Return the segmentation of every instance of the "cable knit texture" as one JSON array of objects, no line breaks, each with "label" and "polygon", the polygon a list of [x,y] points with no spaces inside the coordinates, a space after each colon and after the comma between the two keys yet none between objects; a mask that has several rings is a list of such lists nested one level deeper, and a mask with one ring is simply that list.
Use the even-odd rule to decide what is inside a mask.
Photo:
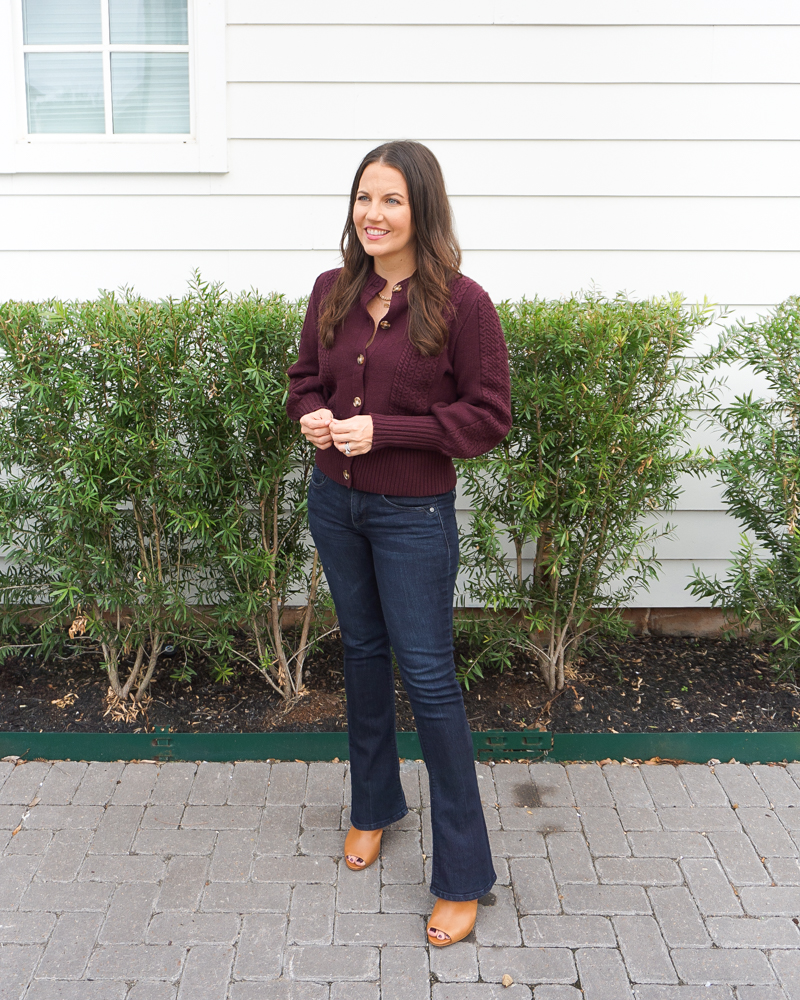
[{"label": "cable knit texture", "polygon": [[408,279],[400,284],[371,345],[366,347],[375,326],[365,306],[384,285],[384,279],[373,273],[359,300],[335,335],[332,349],[320,346],[317,322],[322,303],[334,284],[338,271],[324,272],[315,283],[303,328],[298,359],[289,370],[291,385],[287,406],[288,415],[295,419],[326,406],[338,420],[365,413],[373,417],[374,432],[372,449],[367,455],[347,457],[334,447],[317,451],[316,461],[321,470],[338,483],[367,492],[403,496],[424,496],[447,492],[455,486],[456,475],[452,459],[477,457],[499,444],[511,427],[510,387],[507,350],[497,313],[487,293],[471,279],[461,276],[454,281],[448,345],[436,358],[423,357],[408,340]]}]

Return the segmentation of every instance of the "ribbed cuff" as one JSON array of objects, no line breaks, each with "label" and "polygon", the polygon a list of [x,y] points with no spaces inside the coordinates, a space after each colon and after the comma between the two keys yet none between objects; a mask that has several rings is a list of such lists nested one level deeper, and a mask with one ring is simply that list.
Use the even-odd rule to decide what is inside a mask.
[{"label": "ribbed cuff", "polygon": [[378,414],[371,414],[373,422],[373,432],[372,451],[389,447],[407,449],[435,451],[441,452],[445,436],[443,426],[432,416],[413,416]]},{"label": "ribbed cuff", "polygon": [[287,405],[287,412],[291,420],[298,421],[304,415],[315,411],[321,408],[328,408],[328,405],[321,395],[317,393],[308,393],[292,400]]}]

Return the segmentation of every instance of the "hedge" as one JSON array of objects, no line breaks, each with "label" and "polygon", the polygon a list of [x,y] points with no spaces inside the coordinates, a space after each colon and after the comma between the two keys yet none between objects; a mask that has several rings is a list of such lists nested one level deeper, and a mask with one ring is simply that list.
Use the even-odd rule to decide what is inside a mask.
[{"label": "hedge", "polygon": [[745,530],[724,580],[710,579],[698,570],[690,586],[693,593],[722,609],[729,623],[729,634],[736,634],[745,628],[770,642],[771,658],[780,679],[787,679],[797,686],[797,668],[800,661],[800,298],[792,297],[758,320],[739,324],[732,342],[731,355],[766,380],[769,396],[760,399],[751,391],[735,398],[731,404],[715,407],[710,416],[719,431],[723,446],[716,457],[716,467],[723,486],[722,499]]},{"label": "hedge", "polygon": [[[113,699],[144,698],[166,644],[198,645],[212,652],[222,678],[243,658],[286,700],[303,692],[303,660],[322,627],[320,569],[305,529],[305,496],[314,454],[285,413],[287,369],[296,353],[305,304],[280,295],[230,294],[197,278],[181,300],[150,301],[128,291],[85,302],[7,302],[0,305],[0,547],[8,561],[0,576],[1,612],[6,654],[29,636],[31,609],[39,615],[35,640],[45,653],[65,641],[100,643]],[[525,300],[498,306],[510,349],[515,427],[499,448],[458,468],[475,510],[462,544],[471,593],[484,607],[516,611],[501,639],[533,652],[551,689],[562,684],[564,665],[578,644],[597,628],[620,627],[619,611],[634,590],[658,573],[652,543],[662,530],[642,516],[675,504],[679,474],[700,464],[686,444],[691,412],[708,399],[707,373],[720,356],[719,348],[693,359],[688,348],[714,317],[709,309],[690,309],[676,296],[640,301],[588,294],[563,301]],[[284,607],[304,603],[298,627],[287,631],[281,623]],[[465,627],[484,632],[480,619]],[[482,670],[478,659],[466,679]]]}]

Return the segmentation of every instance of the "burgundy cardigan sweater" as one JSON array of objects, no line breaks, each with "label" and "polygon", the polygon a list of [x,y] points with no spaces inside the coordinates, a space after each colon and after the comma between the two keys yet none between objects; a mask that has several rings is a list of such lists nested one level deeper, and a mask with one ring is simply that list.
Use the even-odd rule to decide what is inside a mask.
[{"label": "burgundy cardigan sweater", "polygon": [[487,293],[471,279],[459,276],[452,285],[453,317],[450,322],[448,345],[438,357],[423,357],[407,338],[408,310],[407,279],[394,286],[391,305],[379,325],[371,346],[366,347],[375,325],[365,306],[384,285],[384,279],[373,272],[356,304],[340,328],[336,328],[333,348],[327,349],[320,345],[317,324],[320,308],[339,271],[324,272],[315,282],[301,336],[298,360],[289,370],[291,388],[286,410],[292,419],[326,406],[338,420],[366,413],[373,417],[374,434],[371,452],[348,458],[334,447],[316,451],[316,465],[328,476],[340,484],[367,492],[403,496],[424,496],[447,492],[457,484],[452,458],[472,458],[489,451],[503,439],[511,427],[510,386],[507,349],[497,313]]}]

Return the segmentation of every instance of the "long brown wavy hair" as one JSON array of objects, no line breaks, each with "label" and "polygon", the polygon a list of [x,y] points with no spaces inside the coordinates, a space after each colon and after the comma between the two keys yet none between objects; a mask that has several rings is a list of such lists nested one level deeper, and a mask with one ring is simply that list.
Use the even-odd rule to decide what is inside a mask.
[{"label": "long brown wavy hair", "polygon": [[329,349],[333,344],[335,327],[342,323],[358,299],[373,270],[373,260],[364,250],[353,221],[353,209],[364,170],[372,163],[383,163],[400,171],[406,181],[415,236],[416,270],[408,284],[408,336],[414,346],[425,356],[436,356],[445,348],[448,338],[447,320],[450,312],[450,283],[460,272],[461,252],[454,230],[451,210],[440,165],[433,153],[423,144],[412,141],[394,141],[379,146],[365,156],[356,172],[351,190],[348,216],[340,243],[343,267],[322,306],[318,322],[321,344]]}]

